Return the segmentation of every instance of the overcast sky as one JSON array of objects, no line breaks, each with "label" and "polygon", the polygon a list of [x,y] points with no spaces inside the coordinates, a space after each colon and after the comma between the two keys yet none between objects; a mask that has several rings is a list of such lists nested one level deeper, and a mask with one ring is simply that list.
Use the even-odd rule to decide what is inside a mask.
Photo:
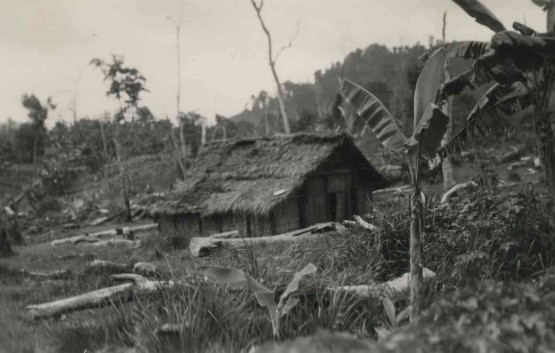
[{"label": "overcast sky", "polygon": [[[175,92],[177,87],[175,29],[166,16],[178,18],[182,0],[0,0],[0,123],[11,117],[17,121],[26,121],[26,112],[20,104],[23,93],[35,93],[42,102],[50,95],[59,108],[50,115],[49,127],[58,119],[71,120],[70,108],[73,95],[76,91],[78,116],[95,116],[114,109],[117,105],[105,96],[106,84],[100,71],[89,65],[91,59],[97,57],[109,60],[112,53],[123,55],[127,64],[137,68],[146,76],[149,93],[144,94],[143,104],[148,106],[157,117],[176,116]],[[476,23],[450,0],[266,0],[263,15],[273,35],[276,49],[286,44],[295,32],[296,24],[300,20],[300,31],[293,46],[280,57],[278,68],[282,81],[312,82],[314,72],[342,59],[349,51],[375,43],[394,46],[428,42],[428,36],[441,37],[443,11],[448,11],[448,40],[478,39],[487,40],[493,33]],[[272,93],[276,91],[267,62],[267,44],[254,11],[249,0],[185,0],[181,36],[182,94],[181,111],[195,110],[213,121],[215,113],[230,116],[241,111],[250,96],[264,89]],[[515,21],[524,22],[539,30],[545,30],[545,14],[529,0],[482,0],[508,27]]]}]

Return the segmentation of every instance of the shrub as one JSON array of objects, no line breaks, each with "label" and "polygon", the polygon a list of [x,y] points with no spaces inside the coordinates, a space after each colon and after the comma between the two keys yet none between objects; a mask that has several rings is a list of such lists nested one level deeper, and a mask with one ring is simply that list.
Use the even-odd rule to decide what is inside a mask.
[{"label": "shrub", "polygon": [[426,261],[436,270],[447,275],[452,285],[459,286],[475,281],[490,279],[507,281],[522,280],[540,272],[546,268],[555,265],[555,241],[553,237],[554,230],[549,211],[550,207],[542,198],[542,194],[537,194],[531,189],[507,193],[501,193],[485,188],[480,188],[467,199],[455,202],[450,210],[438,211],[434,216],[435,224],[429,224],[425,247]]},{"label": "shrub", "polygon": [[458,290],[440,299],[421,315],[414,324],[402,331],[392,334],[384,344],[390,352],[424,351],[429,352],[547,352],[555,350],[555,297],[553,293],[555,286],[555,274],[551,271],[537,282],[531,282],[524,284],[505,284],[494,281],[484,281],[476,287]]}]

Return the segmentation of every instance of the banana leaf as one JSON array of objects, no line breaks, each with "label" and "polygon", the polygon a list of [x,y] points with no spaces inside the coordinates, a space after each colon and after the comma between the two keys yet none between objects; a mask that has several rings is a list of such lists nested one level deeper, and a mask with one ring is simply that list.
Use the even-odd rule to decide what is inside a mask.
[{"label": "banana leaf", "polygon": [[555,32],[555,1],[551,0],[532,0],[532,2],[541,7],[543,7],[543,10],[547,12],[547,31],[551,33]]},{"label": "banana leaf", "polygon": [[371,129],[383,146],[395,152],[400,153],[404,153],[404,144],[408,139],[400,130],[393,117],[380,100],[363,88],[347,80],[344,80],[341,89],[341,94],[346,101],[357,111],[357,113]]},{"label": "banana leaf", "polygon": [[456,134],[453,138],[440,148],[435,157],[429,160],[429,168],[433,169],[440,165],[442,160],[459,152],[468,139],[473,137],[484,136],[496,126],[503,122],[506,117],[511,116],[529,107],[531,103],[528,92],[522,83],[518,82],[511,86],[507,86],[496,84],[486,92],[472,110],[467,118],[467,123],[465,127]]},{"label": "banana leaf", "polygon": [[472,70],[469,70],[455,77],[449,81],[445,83],[442,89],[441,94],[442,98],[446,99],[451,96],[460,94],[464,89],[468,87],[472,90],[477,87],[472,83]]},{"label": "banana leaf", "polygon": [[492,49],[496,51],[502,59],[509,59],[514,62],[517,67],[522,71],[531,70],[536,70],[544,64],[544,60],[546,56],[555,53],[555,37],[550,37],[528,36],[512,31],[496,33],[492,38],[490,43]]},{"label": "banana leaf", "polygon": [[449,117],[436,105],[431,102],[419,123],[412,137],[405,143],[406,153],[411,155],[415,155],[420,151],[421,156],[427,159],[432,158],[437,152],[441,144],[441,142],[449,124]]},{"label": "banana leaf", "polygon": [[492,31],[497,32],[505,31],[505,27],[497,17],[485,6],[481,2],[477,0],[453,0],[456,4],[460,6],[467,14],[474,18],[479,23],[491,29]]},{"label": "banana leaf", "polygon": [[533,29],[525,25],[518,22],[514,22],[513,25],[513,29],[521,33],[522,35],[527,36],[532,36],[536,34],[536,31]]},{"label": "banana leaf", "polygon": [[415,131],[421,119],[428,108],[430,103],[435,103],[439,94],[441,85],[445,82],[445,73],[446,51],[444,48],[440,48],[429,58],[419,76],[416,86],[414,100],[414,131]]},{"label": "banana leaf", "polygon": [[444,48],[447,52],[447,58],[473,59],[477,59],[488,51],[489,42],[469,41],[463,41],[459,42],[454,42],[434,47],[428,50],[418,58],[424,62],[425,62],[430,58],[432,54],[436,52],[440,48]]}]

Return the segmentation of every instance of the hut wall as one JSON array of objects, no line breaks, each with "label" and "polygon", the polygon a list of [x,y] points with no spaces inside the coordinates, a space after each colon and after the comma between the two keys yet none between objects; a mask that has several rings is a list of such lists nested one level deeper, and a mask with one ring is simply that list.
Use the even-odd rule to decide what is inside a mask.
[{"label": "hut wall", "polygon": [[248,216],[243,214],[234,214],[233,217],[235,225],[236,226],[235,230],[239,231],[239,235],[242,237],[251,237],[252,230],[248,228],[250,228],[250,217],[252,216]]},{"label": "hut wall", "polygon": [[272,232],[270,218],[269,216],[253,216],[251,219],[251,227],[252,237],[256,237],[272,235]]},{"label": "hut wall", "polygon": [[355,172],[351,175],[352,183],[352,192],[351,194],[353,199],[351,203],[353,208],[353,214],[357,214],[361,215],[365,214],[370,210],[369,205],[372,200],[372,190],[370,185],[364,180],[362,176]]},{"label": "hut wall", "polygon": [[312,225],[314,224],[328,221],[329,215],[327,206],[326,181],[325,177],[314,177],[308,179],[305,185],[306,195],[305,194],[306,208],[307,225]]},{"label": "hut wall", "polygon": [[177,235],[176,224],[176,217],[172,215],[161,215],[158,221],[161,234],[164,237],[173,237]]},{"label": "hut wall", "polygon": [[356,213],[360,214],[361,215],[366,214],[369,209],[370,209],[368,204],[372,201],[371,200],[372,191],[366,188],[362,187],[356,187],[354,192],[356,199]]},{"label": "hut wall", "polygon": [[191,237],[200,235],[200,224],[198,215],[161,215],[158,221],[159,223],[160,231],[162,236],[167,239],[180,238],[184,240],[183,244],[188,244]]},{"label": "hut wall", "polygon": [[188,215],[176,215],[176,230],[177,236],[188,238],[201,235],[200,224],[198,215],[192,215],[186,214]]},{"label": "hut wall", "polygon": [[203,235],[209,236],[213,234],[221,233],[222,231],[221,217],[218,215],[209,215],[211,216],[203,217],[202,219],[203,231]]},{"label": "hut wall", "polygon": [[298,198],[296,197],[294,198],[290,198],[280,204],[275,208],[273,212],[274,219],[274,226],[273,233],[278,234],[286,233],[300,228],[300,214]]},{"label": "hut wall", "polygon": [[222,232],[227,232],[231,231],[238,230],[236,225],[235,222],[234,215],[231,213],[221,214]]}]

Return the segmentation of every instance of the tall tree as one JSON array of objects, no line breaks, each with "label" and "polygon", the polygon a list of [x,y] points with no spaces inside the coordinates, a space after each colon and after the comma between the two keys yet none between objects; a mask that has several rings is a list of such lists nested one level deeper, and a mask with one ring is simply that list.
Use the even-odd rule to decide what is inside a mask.
[{"label": "tall tree", "polygon": [[267,38],[268,44],[268,55],[270,68],[277,87],[280,110],[283,121],[285,134],[291,134],[291,129],[287,113],[285,107],[283,90],[281,84],[276,68],[276,64],[279,57],[283,51],[291,47],[295,38],[298,33],[298,27],[294,38],[290,41],[288,45],[281,48],[275,56],[273,53],[273,46],[271,34],[262,17],[262,11],[264,4],[264,0],[260,0],[258,5],[255,0],[251,0],[251,3],[256,13],[262,28]]},{"label": "tall tree", "polygon": [[123,154],[120,143],[121,139],[120,123],[124,121],[126,112],[128,111],[134,114],[138,107],[138,103],[140,99],[140,92],[147,91],[144,86],[147,79],[136,69],[124,67],[124,58],[112,54],[112,62],[108,63],[101,59],[96,58],[91,60],[91,64],[101,69],[104,74],[104,80],[110,81],[110,88],[107,93],[107,96],[111,96],[118,100],[119,106],[119,112],[116,116],[116,134],[114,141],[116,148],[117,158],[122,186],[122,194],[126,211],[126,220],[130,222],[132,218],[127,183],[127,178],[125,169],[123,165]]},{"label": "tall tree", "polygon": [[51,97],[47,97],[47,103],[43,106],[38,98],[33,94],[25,94],[22,98],[22,104],[28,111],[28,116],[31,120],[31,127],[33,128],[34,132],[33,150],[32,155],[33,164],[36,163],[36,158],[38,154],[44,153],[44,146],[46,135],[46,129],[45,122],[48,117],[49,110],[53,110],[57,107],[53,103]]}]

